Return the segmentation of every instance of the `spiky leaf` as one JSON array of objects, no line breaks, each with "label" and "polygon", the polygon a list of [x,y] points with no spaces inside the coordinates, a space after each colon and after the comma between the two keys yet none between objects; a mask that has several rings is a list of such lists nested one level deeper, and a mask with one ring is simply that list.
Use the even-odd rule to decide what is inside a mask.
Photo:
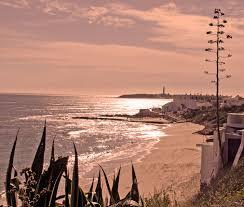
[{"label": "spiky leaf", "polygon": [[95,192],[96,192],[95,196],[97,203],[99,203],[102,207],[104,206],[103,203],[102,189],[101,182],[101,174],[99,169],[99,172],[97,184]]},{"label": "spiky leaf", "polygon": [[138,185],[138,184],[135,171],[133,164],[132,165],[132,183],[131,192],[130,197],[131,195],[131,200],[132,200],[138,203],[140,198],[139,194]]},{"label": "spiky leaf", "polygon": [[94,180],[94,176],[92,182],[92,183],[90,187],[89,192],[87,194],[88,200],[91,201],[92,201],[92,200],[93,195],[92,197],[93,193]]},{"label": "spiky leaf", "polygon": [[49,203],[49,207],[55,207],[55,202],[57,199],[57,194],[58,188],[62,174],[64,173],[62,172],[60,172],[59,176],[57,178],[52,191]]},{"label": "spiky leaf", "polygon": [[75,160],[73,170],[73,175],[71,189],[71,207],[78,207],[78,202],[79,188],[79,184],[78,180],[79,182],[78,173],[78,156],[75,144],[73,144],[74,146],[75,156]]},{"label": "spiky leaf", "polygon": [[79,206],[83,207],[87,205],[87,199],[82,189],[80,188],[79,187],[78,201],[78,206],[81,207]]},{"label": "spiky leaf", "polygon": [[53,138],[52,147],[51,153],[50,166],[53,162],[54,164],[55,159],[54,146],[54,140]]},{"label": "spiky leaf", "polygon": [[[51,179],[50,181],[48,190],[51,192],[52,192],[50,199],[50,201],[48,197],[49,203],[49,205],[53,207],[55,206],[55,202],[57,194],[57,192],[60,181],[62,175],[65,171],[67,167],[68,159],[68,157],[62,157],[64,158],[60,158],[51,165],[53,165]],[[55,181],[53,185],[53,183],[54,179]]]},{"label": "spiky leaf", "polygon": [[69,178],[69,174],[66,168],[65,173],[65,196],[64,207],[70,207],[69,202],[69,195],[71,192],[71,180]]},{"label": "spiky leaf", "polygon": [[103,167],[99,165],[102,170],[102,171],[104,175],[105,181],[107,188],[108,191],[110,196],[111,202],[111,204],[114,204],[115,203],[114,200],[110,186],[107,176],[103,168],[101,168]]},{"label": "spiky leaf", "polygon": [[15,196],[14,197],[12,192],[11,194],[11,177],[13,165],[15,150],[18,136],[19,130],[18,130],[13,146],[11,152],[8,166],[6,176],[5,187],[6,195],[6,199],[8,206],[12,206],[16,203]]},{"label": "spiky leaf", "polygon": [[39,181],[39,179],[42,173],[44,162],[45,147],[46,139],[46,120],[45,123],[41,140],[36,153],[35,156],[34,160],[32,164],[31,170],[35,173],[35,180],[38,181]]},{"label": "spiky leaf", "polygon": [[120,200],[119,192],[118,190],[119,186],[119,182],[120,178],[121,167],[120,167],[116,177],[113,182],[112,191],[112,195],[115,203],[119,202]]}]

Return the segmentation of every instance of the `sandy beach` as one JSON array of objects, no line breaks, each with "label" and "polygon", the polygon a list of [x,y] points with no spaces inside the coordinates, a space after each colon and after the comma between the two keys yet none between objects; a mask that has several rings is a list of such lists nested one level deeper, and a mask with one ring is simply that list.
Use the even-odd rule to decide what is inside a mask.
[{"label": "sandy beach", "polygon": [[[136,171],[138,179],[140,192],[143,195],[147,196],[151,193],[153,193],[155,189],[170,189],[176,192],[177,199],[184,200],[192,196],[199,190],[200,168],[200,161],[201,149],[196,147],[196,144],[202,142],[203,137],[204,136],[192,133],[203,128],[203,126],[190,123],[181,123],[179,124],[173,124],[169,127],[165,129],[165,132],[168,136],[164,138],[156,145],[156,149],[138,163],[135,164]],[[121,180],[122,187],[121,192],[128,191],[129,181],[130,181],[131,171],[129,165],[123,168]]]},{"label": "sandy beach", "polygon": [[[135,168],[139,185],[140,194],[146,197],[153,193],[155,189],[160,190],[165,190],[174,194],[175,192],[178,202],[192,197],[199,190],[200,178],[200,161],[201,149],[195,146],[196,144],[201,143],[203,139],[203,135],[193,134],[193,133],[203,128],[203,126],[190,123],[181,123],[177,124],[172,124],[163,131],[168,135],[164,137],[156,144],[151,152],[138,162],[134,163]],[[120,192],[122,197],[126,195],[131,186],[131,167],[129,164],[125,166],[122,166],[120,185]],[[111,175],[112,166],[106,168],[106,163],[101,163],[107,173]],[[81,179],[81,184],[84,188],[88,188],[87,181]],[[103,187],[106,193],[105,182]],[[93,173],[97,172],[98,168],[96,168]],[[115,164],[114,167],[118,167]]]}]

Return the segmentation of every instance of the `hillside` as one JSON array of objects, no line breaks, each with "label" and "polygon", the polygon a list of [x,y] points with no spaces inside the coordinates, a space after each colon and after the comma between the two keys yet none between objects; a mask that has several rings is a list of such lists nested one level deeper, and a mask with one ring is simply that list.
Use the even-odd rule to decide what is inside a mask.
[{"label": "hillside", "polygon": [[185,206],[204,207],[239,207],[244,206],[244,158],[242,158],[239,162],[238,166],[233,170],[229,168],[227,169],[212,182],[211,186],[207,188],[202,192],[197,195],[192,202],[189,203],[192,203]]}]

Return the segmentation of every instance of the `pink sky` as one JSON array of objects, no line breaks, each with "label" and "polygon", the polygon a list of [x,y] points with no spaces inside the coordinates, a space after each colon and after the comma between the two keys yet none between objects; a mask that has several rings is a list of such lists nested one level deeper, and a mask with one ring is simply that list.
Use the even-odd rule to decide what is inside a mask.
[{"label": "pink sky", "polygon": [[244,60],[242,56],[244,49],[244,0],[177,0],[173,1],[165,0],[91,0],[87,1],[81,0],[0,0],[0,92],[20,92],[94,94],[115,94],[149,92],[161,92],[162,85],[166,85],[167,92],[178,93],[214,93],[214,86],[210,82],[212,77],[203,74],[204,70],[214,71],[214,66],[203,61],[210,56],[204,52],[204,48],[208,47],[206,33],[209,29],[208,24],[214,8],[219,6],[226,14],[226,18],[229,23],[225,30],[233,35],[233,40],[224,44],[234,56],[226,63],[227,73],[232,75],[232,79],[224,80],[221,88],[224,94],[239,94],[244,95],[244,89],[243,68]]}]

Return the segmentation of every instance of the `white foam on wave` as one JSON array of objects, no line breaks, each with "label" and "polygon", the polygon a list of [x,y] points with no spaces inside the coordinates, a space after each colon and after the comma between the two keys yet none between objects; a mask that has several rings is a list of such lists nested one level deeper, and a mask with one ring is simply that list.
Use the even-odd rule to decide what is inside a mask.
[{"label": "white foam on wave", "polygon": [[80,134],[85,132],[88,130],[84,129],[80,129],[82,130],[77,130],[68,132],[68,136],[69,135],[72,137],[77,137],[77,135],[81,135]]},{"label": "white foam on wave", "polygon": [[[100,164],[106,163],[110,165],[109,163],[115,167],[113,163],[116,162],[118,166],[116,167],[127,165],[131,163],[132,160],[134,162],[132,163],[140,162],[149,154],[150,154],[153,149],[156,149],[155,145],[159,142],[161,138],[167,136],[167,134],[166,134],[162,131],[163,132],[159,134],[158,133],[156,137],[151,137],[148,142],[144,142],[128,143],[123,146],[118,147],[114,149],[96,153],[94,151],[90,150],[92,152],[79,155],[79,161],[82,171],[80,172],[81,176],[85,175],[96,167]],[[73,155],[69,161],[69,169],[72,169],[73,164],[74,160],[74,156]],[[106,146],[104,145],[100,145],[97,147],[106,148]]]},{"label": "white foam on wave", "polygon": [[46,118],[52,117],[54,115],[36,115],[32,116],[29,116],[17,118],[20,120],[42,120]]}]

